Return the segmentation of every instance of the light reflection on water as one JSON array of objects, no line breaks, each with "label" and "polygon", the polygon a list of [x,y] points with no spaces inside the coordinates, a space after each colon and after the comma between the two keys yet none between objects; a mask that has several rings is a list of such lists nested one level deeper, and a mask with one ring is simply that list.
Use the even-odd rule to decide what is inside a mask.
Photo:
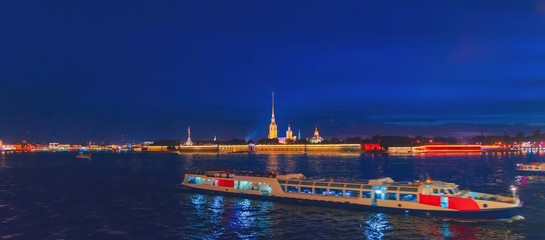
[{"label": "light reflection on water", "polygon": [[382,239],[385,235],[385,231],[390,230],[392,227],[387,218],[389,218],[390,217],[383,213],[373,213],[369,215],[368,220],[366,220],[366,226],[364,234],[365,234],[366,239],[371,239],[375,240]]},{"label": "light reflection on water", "polygon": [[[115,232],[100,230],[106,228],[121,232],[129,239],[359,239],[545,239],[542,229],[545,224],[545,176],[522,176],[514,170],[516,162],[543,161],[544,155],[506,154],[415,156],[302,154],[136,154],[95,154],[92,161],[75,161],[73,154],[7,154],[0,161],[0,197],[0,238],[24,233],[25,239],[60,238],[54,233],[63,232],[63,239],[116,239]],[[272,170],[298,172],[314,178],[343,177],[366,179],[387,176],[399,181],[415,180],[428,174],[434,179],[452,182],[473,190],[509,194],[509,185],[516,184],[524,204],[521,213],[527,220],[519,221],[467,222],[331,208],[287,204],[181,191],[178,186],[185,171],[195,169],[210,169]]]},{"label": "light reflection on water", "polygon": [[[518,239],[527,237],[523,230],[514,230],[521,227],[520,221],[496,222],[471,222],[436,219],[368,212],[355,212],[343,209],[322,209],[305,206],[283,204],[265,201],[232,199],[227,197],[225,201],[235,201],[236,215],[230,222],[231,230],[226,230],[236,233],[237,238],[256,238],[255,232],[263,232],[265,228],[272,230],[263,236],[278,238],[285,238],[289,236],[309,237],[320,239],[327,239],[333,236],[344,238],[358,238],[350,233],[357,225],[362,238],[370,239]],[[407,156],[393,157],[379,154],[371,156],[298,154],[300,155],[276,154],[252,155],[250,164],[245,157],[231,156],[224,162],[226,166],[248,164],[252,170],[262,165],[264,169],[271,171],[301,172],[310,177],[341,177],[370,178],[388,176],[401,181],[423,178],[428,174],[436,179],[460,183],[463,187],[508,195],[508,186],[520,180],[521,177],[515,178],[514,164],[521,155],[511,154],[486,154],[455,155],[450,154],[427,156]],[[256,206],[265,203],[269,205],[265,210]],[[538,177],[531,177],[533,183],[541,179]],[[190,164],[207,165],[194,161]],[[324,236],[316,236],[319,232]],[[252,229],[248,235],[248,229]]]}]

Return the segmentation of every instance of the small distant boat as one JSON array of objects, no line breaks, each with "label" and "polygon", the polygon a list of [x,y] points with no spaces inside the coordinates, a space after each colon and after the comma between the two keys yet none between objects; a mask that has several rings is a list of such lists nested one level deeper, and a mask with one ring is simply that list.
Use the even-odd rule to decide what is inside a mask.
[{"label": "small distant boat", "polygon": [[516,165],[516,170],[521,171],[528,172],[545,173],[545,163],[539,163],[533,162],[530,164],[522,164],[520,163]]},{"label": "small distant boat", "polygon": [[80,152],[77,156],[78,159],[86,159],[91,160],[91,154],[86,154],[82,152]]}]

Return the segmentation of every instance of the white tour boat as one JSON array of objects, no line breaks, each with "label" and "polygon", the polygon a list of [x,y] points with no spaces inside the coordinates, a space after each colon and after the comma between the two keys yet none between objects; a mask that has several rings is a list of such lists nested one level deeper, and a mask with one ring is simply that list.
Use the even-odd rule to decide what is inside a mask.
[{"label": "white tour boat", "polygon": [[545,173],[545,163],[539,163],[533,162],[530,164],[522,164],[520,163],[516,165],[516,170],[521,171],[528,172],[541,173]]},{"label": "white tour boat", "polygon": [[487,219],[512,218],[523,204],[517,196],[515,187],[511,187],[512,197],[491,194],[460,190],[456,184],[439,181],[396,182],[389,178],[375,179],[361,182],[316,180],[307,179],[301,174],[293,174],[277,175],[272,173],[262,174],[231,172],[223,170],[202,172],[186,173],[182,185],[193,190],[199,190],[243,197],[316,205],[351,207],[361,208],[373,211],[396,212],[413,215],[419,215],[437,217]]}]

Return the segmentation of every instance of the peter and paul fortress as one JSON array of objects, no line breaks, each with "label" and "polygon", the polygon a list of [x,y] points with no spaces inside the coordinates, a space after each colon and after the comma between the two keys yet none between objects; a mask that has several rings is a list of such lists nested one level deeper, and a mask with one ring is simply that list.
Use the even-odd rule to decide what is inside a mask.
[{"label": "peter and paul fortress", "polygon": [[[218,144],[196,145],[191,141],[190,128],[188,128],[188,136],[187,141],[179,146],[179,151],[182,152],[260,152],[303,152],[337,152],[354,153],[359,154],[361,151],[361,144],[319,144],[323,141],[323,137],[319,135],[317,126],[315,127],[313,136],[309,140],[310,144],[293,144],[297,139],[301,139],[301,132],[299,129],[296,137],[293,133],[290,124],[288,125],[285,137],[278,137],[278,128],[275,117],[274,92],[272,92],[272,97],[271,120],[269,127],[268,139],[277,139],[279,144],[249,144],[229,145]],[[288,145],[288,140],[294,141]],[[214,136],[214,142],[216,140]]]}]

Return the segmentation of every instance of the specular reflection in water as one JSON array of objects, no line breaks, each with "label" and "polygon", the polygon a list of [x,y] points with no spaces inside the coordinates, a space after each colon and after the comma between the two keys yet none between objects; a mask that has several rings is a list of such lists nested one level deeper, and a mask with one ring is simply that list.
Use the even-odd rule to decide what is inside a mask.
[{"label": "specular reflection in water", "polygon": [[382,239],[385,235],[386,231],[391,229],[392,227],[390,223],[387,218],[389,216],[383,213],[373,213],[368,216],[368,217],[366,221],[364,234],[367,240],[368,239]]}]

